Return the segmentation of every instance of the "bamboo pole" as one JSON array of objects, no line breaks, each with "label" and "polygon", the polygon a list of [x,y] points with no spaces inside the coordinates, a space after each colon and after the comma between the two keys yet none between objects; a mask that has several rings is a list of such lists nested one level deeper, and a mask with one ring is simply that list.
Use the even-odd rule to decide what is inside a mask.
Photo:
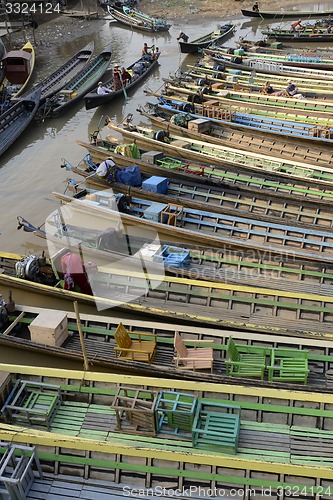
[{"label": "bamboo pole", "polygon": [[76,316],[76,320],[77,322],[80,340],[83,355],[84,359],[84,369],[85,371],[89,371],[89,364],[85,346],[84,339],[81,322],[79,313],[78,302],[74,300],[74,303],[73,303]]}]

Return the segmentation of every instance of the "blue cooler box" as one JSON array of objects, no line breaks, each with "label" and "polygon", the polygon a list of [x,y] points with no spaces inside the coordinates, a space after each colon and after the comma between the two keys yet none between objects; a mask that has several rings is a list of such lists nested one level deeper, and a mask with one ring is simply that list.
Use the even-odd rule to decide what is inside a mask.
[{"label": "blue cooler box", "polygon": [[157,176],[152,176],[144,181],[143,181],[142,185],[142,189],[152,192],[162,194],[167,194],[168,190],[168,179],[163,177]]}]

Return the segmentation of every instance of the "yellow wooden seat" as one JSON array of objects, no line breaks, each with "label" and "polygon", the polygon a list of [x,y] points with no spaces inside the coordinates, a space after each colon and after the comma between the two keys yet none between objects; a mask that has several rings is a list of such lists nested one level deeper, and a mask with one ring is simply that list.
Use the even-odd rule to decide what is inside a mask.
[{"label": "yellow wooden seat", "polygon": [[[148,333],[134,332],[128,332],[121,322],[115,332],[114,337],[117,344],[115,348],[116,357],[134,361],[141,361],[151,363],[156,352],[156,335]],[[128,333],[138,336],[138,340],[133,340]],[[142,340],[142,337],[146,337],[150,340]]]},{"label": "yellow wooden seat", "polygon": [[213,350],[211,347],[205,348],[200,347],[196,347],[196,343],[209,342],[214,342],[209,340],[207,341],[193,341],[195,345],[193,348],[187,348],[180,335],[177,331],[174,338],[174,346],[176,354],[175,358],[176,368],[194,370],[210,369],[211,373],[213,370]]}]

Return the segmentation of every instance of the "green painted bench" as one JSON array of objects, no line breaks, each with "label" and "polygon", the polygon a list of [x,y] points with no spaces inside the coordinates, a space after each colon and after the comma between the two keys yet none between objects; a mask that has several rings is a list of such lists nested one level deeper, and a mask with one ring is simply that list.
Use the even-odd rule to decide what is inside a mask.
[{"label": "green painted bench", "polygon": [[308,373],[309,375],[308,360],[308,351],[304,350],[276,348],[272,349],[271,363],[268,367],[268,381],[295,382],[300,382],[307,385]]},{"label": "green painted bench", "polygon": [[266,365],[266,358],[271,355],[271,350],[264,347],[258,347],[243,345],[236,345],[231,337],[229,337],[226,350],[228,358],[225,363],[226,365],[226,374],[230,376],[249,377],[259,378],[263,381]]},{"label": "green painted bench", "polygon": [[204,449],[211,451],[225,452],[233,454],[237,453],[238,444],[240,429],[240,407],[216,403],[204,403],[199,401],[192,429],[192,441],[193,447]]}]

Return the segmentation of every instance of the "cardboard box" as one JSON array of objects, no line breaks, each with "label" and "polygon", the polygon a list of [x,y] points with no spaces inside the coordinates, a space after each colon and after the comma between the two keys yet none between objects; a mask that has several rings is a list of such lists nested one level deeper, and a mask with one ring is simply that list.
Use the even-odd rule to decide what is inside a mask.
[{"label": "cardboard box", "polygon": [[31,339],[34,342],[55,346],[61,346],[68,337],[68,325],[67,314],[63,311],[52,310],[46,309],[41,312],[31,323],[29,327]]}]

